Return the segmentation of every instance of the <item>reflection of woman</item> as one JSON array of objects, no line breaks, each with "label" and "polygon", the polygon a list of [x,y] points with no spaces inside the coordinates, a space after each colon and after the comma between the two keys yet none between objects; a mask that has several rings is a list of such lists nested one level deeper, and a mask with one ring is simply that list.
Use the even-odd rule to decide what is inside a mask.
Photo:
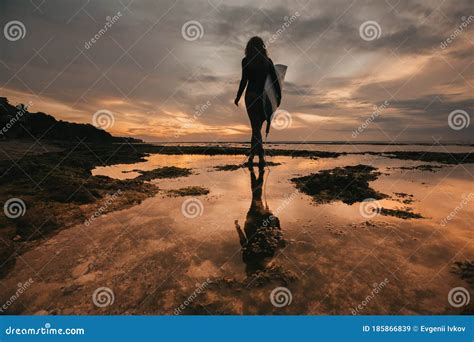
[{"label": "reflection of woman", "polygon": [[259,37],[253,37],[248,41],[245,51],[245,56],[242,61],[242,76],[237,95],[234,102],[237,106],[244,90],[246,88],[245,100],[247,112],[249,117],[252,129],[251,147],[249,155],[249,164],[252,165],[255,154],[259,155],[259,162],[262,167],[265,164],[261,130],[263,124],[272,113],[272,107],[270,102],[264,91],[265,82],[268,76],[273,84],[276,95],[278,107],[281,101],[281,89],[272,60],[269,58],[263,40]]},{"label": "reflection of woman", "polygon": [[243,260],[246,265],[246,271],[249,276],[259,270],[263,270],[268,260],[273,257],[278,247],[284,245],[284,241],[282,236],[279,219],[273,215],[271,211],[263,204],[262,197],[262,188],[264,177],[264,169],[260,168],[258,180],[252,168],[251,173],[251,178],[252,200],[246,219],[243,232],[237,221],[235,222],[241,245]]}]

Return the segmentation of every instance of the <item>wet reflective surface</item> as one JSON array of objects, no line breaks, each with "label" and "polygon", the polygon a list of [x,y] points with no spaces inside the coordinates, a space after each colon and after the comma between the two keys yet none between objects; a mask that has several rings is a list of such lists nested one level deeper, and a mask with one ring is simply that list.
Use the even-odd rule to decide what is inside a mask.
[{"label": "wet reflective surface", "polygon": [[[149,170],[165,166],[189,167],[193,169],[193,176],[151,181],[164,191],[131,208],[101,216],[89,226],[82,225],[71,227],[36,245],[18,259],[14,269],[2,282],[11,288],[28,279],[34,269],[36,286],[21,296],[25,306],[15,302],[12,311],[27,313],[43,310],[59,314],[127,313],[136,314],[351,314],[358,305],[357,314],[416,314],[459,313],[460,309],[451,307],[446,298],[451,288],[467,284],[452,272],[453,261],[474,260],[473,231],[474,201],[462,201],[472,190],[474,165],[445,166],[436,172],[396,169],[428,163],[397,160],[367,155],[353,155],[317,160],[276,156],[270,160],[282,164],[252,171],[244,168],[233,171],[215,171],[214,166],[243,163],[243,156],[151,155],[146,162],[97,168],[93,174],[125,179],[139,176],[134,170]],[[369,186],[391,197],[379,201],[384,208],[410,208],[425,218],[405,220],[390,216],[363,217],[359,203],[348,205],[338,202],[316,205],[310,197],[297,191],[290,179],[334,167],[358,164],[373,165],[383,174]],[[91,299],[94,290],[102,286],[112,289],[115,297],[112,305],[102,308],[95,306]],[[207,196],[170,197],[166,191],[187,186],[201,186],[211,190]],[[276,287],[285,287],[291,292],[291,304],[282,307],[272,304],[271,293]],[[406,204],[396,193],[413,194],[413,202]],[[456,215],[442,225],[443,220],[454,210]],[[195,209],[189,209],[190,200]]]},{"label": "wet reflective surface", "polygon": [[279,220],[262,200],[262,195],[264,183],[265,168],[259,168],[257,177],[254,171],[254,167],[249,170],[252,197],[250,207],[247,213],[243,231],[236,219],[235,223],[242,250],[242,258],[246,266],[246,274],[250,276],[260,271],[261,272],[267,268],[267,261],[275,255],[277,248],[286,246],[282,234]]}]

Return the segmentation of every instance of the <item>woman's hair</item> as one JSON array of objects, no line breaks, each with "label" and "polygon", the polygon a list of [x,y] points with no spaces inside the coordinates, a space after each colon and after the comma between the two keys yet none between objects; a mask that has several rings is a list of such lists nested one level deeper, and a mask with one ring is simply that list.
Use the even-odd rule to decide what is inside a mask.
[{"label": "woman's hair", "polygon": [[267,51],[264,42],[261,37],[255,36],[248,41],[248,42],[245,49],[245,56],[248,57],[268,57]]}]

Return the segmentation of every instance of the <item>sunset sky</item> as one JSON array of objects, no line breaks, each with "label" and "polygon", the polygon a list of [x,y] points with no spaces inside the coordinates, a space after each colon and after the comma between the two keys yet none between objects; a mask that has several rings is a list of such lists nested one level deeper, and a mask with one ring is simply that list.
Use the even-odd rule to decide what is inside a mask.
[{"label": "sunset sky", "polygon": [[[281,108],[291,114],[291,126],[281,130],[272,130],[270,140],[290,140],[395,141],[472,140],[474,135],[474,8],[472,0],[450,1],[435,0],[419,1],[388,0],[384,1],[239,0],[157,1],[148,0],[90,1],[8,1],[0,1],[0,15],[3,34],[0,38],[0,96],[7,96],[12,103],[33,102],[32,112],[43,111],[67,121],[91,123],[94,112],[105,109],[113,114],[114,124],[107,130],[116,135],[137,137],[149,141],[248,141],[250,130],[243,101],[238,109],[233,103],[240,77],[240,66],[245,44],[251,36],[260,35],[266,42],[273,62],[289,65]],[[4,26],[15,19],[25,26],[25,38],[12,41],[5,37]],[[457,109],[468,114],[470,125],[458,130],[450,128],[447,116]],[[198,31],[196,37],[182,28],[189,21]],[[360,30],[369,20],[375,36]],[[370,118],[368,126],[355,136],[353,132]],[[105,33],[100,34],[108,19],[112,23]],[[374,115],[374,108],[385,103],[389,103]],[[100,36],[96,42],[86,46],[96,34]]]}]

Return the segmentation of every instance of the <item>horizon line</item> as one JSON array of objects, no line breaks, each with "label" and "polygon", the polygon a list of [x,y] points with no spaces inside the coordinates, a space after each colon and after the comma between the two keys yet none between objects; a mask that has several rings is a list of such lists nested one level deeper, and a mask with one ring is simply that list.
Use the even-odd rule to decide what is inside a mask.
[{"label": "horizon line", "polygon": [[[453,140],[441,141],[405,141],[395,142],[375,140],[367,141],[359,141],[355,142],[338,140],[330,140],[326,141],[321,140],[317,141],[268,141],[264,144],[329,144],[339,145],[341,144],[350,145],[372,144],[389,145],[474,145],[474,141],[457,141]],[[199,144],[197,143],[206,144],[249,144],[249,141],[181,141],[177,142],[167,141],[149,141],[142,139],[144,143],[165,144]]]}]

